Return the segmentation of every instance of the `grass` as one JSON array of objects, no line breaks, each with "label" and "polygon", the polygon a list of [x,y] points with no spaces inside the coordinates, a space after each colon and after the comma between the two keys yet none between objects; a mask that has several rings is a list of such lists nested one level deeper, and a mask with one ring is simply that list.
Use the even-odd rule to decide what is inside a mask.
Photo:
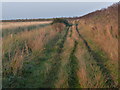
[{"label": "grass", "polygon": [[93,58],[88,50],[88,47],[85,45],[88,45],[86,41],[82,38],[85,38],[78,34],[79,32],[76,30],[75,29],[77,29],[78,28],[74,28],[74,29],[74,33],[76,32],[77,35],[74,35],[74,39],[75,37],[78,43],[77,47],[77,51],[76,51],[75,55],[77,59],[76,58],[77,62],[77,66],[78,68],[76,72],[78,80],[79,80],[80,86],[82,88],[98,88],[105,87],[105,83],[104,79],[105,79],[101,72],[99,67],[95,61],[94,62],[94,58]]},{"label": "grass", "polygon": [[[18,25],[12,26],[9,22],[9,25],[4,25],[3,35],[2,39],[3,39],[2,59],[3,67],[3,88],[81,88],[114,88],[118,87],[118,64],[116,51],[117,49],[117,38],[115,38],[116,34],[116,25],[113,29],[112,23],[116,21],[110,22],[112,19],[107,20],[109,16],[112,17],[114,16],[106,13],[110,10],[104,10],[102,11],[97,11],[96,14],[92,13],[85,16],[80,19],[74,20],[70,20],[71,24],[68,26],[61,23],[47,24],[41,25],[37,23],[35,24],[32,23],[24,25],[19,23]],[[105,22],[104,24],[103,26],[103,22]],[[105,14],[100,14],[103,13]],[[111,24],[106,24],[109,23]],[[10,26],[11,25],[11,29]]]},{"label": "grass", "polygon": [[[86,37],[84,37],[80,34],[80,31],[79,32],[77,26],[76,26],[76,31],[78,33],[79,37],[82,40],[82,43],[84,43],[84,46],[89,54],[91,56],[89,58],[85,58],[85,57],[84,58],[85,58],[85,60],[88,60],[90,58],[90,59],[93,59],[92,62],[89,62],[89,65],[90,63],[93,63],[91,66],[95,68],[93,70],[92,69],[87,71],[93,71],[93,73],[90,72],[91,75],[88,75],[88,76],[92,76],[93,75],[93,77],[96,77],[96,78],[100,76],[98,76],[99,75],[101,74],[101,80],[103,80],[101,81],[101,85],[99,85],[100,84],[100,82],[98,82],[95,84],[95,87],[98,84],[98,86],[97,87],[102,85],[102,87],[116,87],[117,86],[117,80],[113,78],[113,75],[116,77],[118,74],[116,73],[116,76],[115,76],[115,74],[112,73],[113,71],[112,72],[110,67],[108,67],[108,64],[110,66],[111,60],[106,55],[103,51],[98,48],[98,46],[96,46],[97,45],[92,42],[92,40],[90,40],[89,38],[87,38],[87,36]],[[88,64],[86,64],[87,66],[85,67],[90,68],[90,66],[88,66]],[[114,69],[115,71],[118,69],[115,67]],[[93,82],[95,83],[96,81],[99,81],[99,80],[97,80]],[[106,62],[109,62],[109,64],[108,63],[106,64]],[[87,53],[85,55],[87,55]],[[97,77],[95,75],[97,75]],[[82,45],[82,44],[79,44]],[[91,44],[92,44],[92,47]],[[88,61],[85,61],[88,62]],[[116,81],[116,82],[113,82]],[[94,84],[93,87],[94,87]],[[88,41],[89,40],[89,42]],[[95,49],[95,48],[97,48]],[[95,60],[93,61],[93,60]],[[116,68],[116,70],[115,69]],[[94,71],[96,71],[94,72]],[[88,57],[88,56],[87,56]],[[94,62],[94,63],[93,62]],[[114,64],[115,65],[115,64]],[[87,67],[88,66],[88,67]]]},{"label": "grass", "polygon": [[[117,81],[116,84],[115,83],[111,74],[112,74],[114,73],[111,73],[110,68],[110,67],[105,66],[107,65],[110,65],[111,61],[110,63],[110,60],[103,51],[102,51],[97,47],[95,45],[90,39],[89,44],[86,45],[88,45],[92,44],[93,46],[91,46],[93,47],[89,46],[88,50],[92,56],[98,66],[99,66],[102,73],[102,74],[106,80],[105,83],[107,87],[116,87],[117,85]],[[106,62],[109,62],[109,64],[108,63],[106,64]],[[117,72],[116,75],[117,77]],[[92,48],[94,47],[94,49]],[[95,48],[96,47],[96,50]]]},{"label": "grass", "polygon": [[80,88],[79,79],[78,80],[77,76],[76,72],[78,68],[77,64],[77,60],[75,59],[77,59],[75,55],[74,54],[77,48],[76,48],[78,43],[77,42],[76,40],[74,46],[74,47],[70,55],[69,61],[70,60],[69,66],[70,70],[68,71],[70,71],[68,79],[68,84],[70,88]]},{"label": "grass", "polygon": [[[62,39],[61,38],[59,42],[58,40],[57,46],[58,46],[56,54],[53,60],[53,62],[51,66],[52,66],[52,67],[49,73],[48,74],[47,78],[46,79],[43,83],[42,87],[48,87],[46,88],[55,87],[54,84],[55,80],[57,79],[59,70],[61,66],[61,56],[60,58],[64,45],[68,32],[69,28],[67,28],[66,32]],[[53,76],[54,76],[54,77],[53,78]]]},{"label": "grass", "polygon": [[70,55],[70,51],[71,53],[74,46],[74,43],[72,39],[69,37],[70,33],[71,28],[70,30],[69,28],[68,36],[67,34],[66,40],[64,44],[63,50],[61,54],[61,62],[60,69],[58,73],[58,77],[55,83],[55,87],[58,88],[69,88],[68,81],[69,77],[68,79],[69,74],[70,66],[69,67],[70,59],[69,61]]},{"label": "grass", "polygon": [[16,34],[20,32],[26,31],[30,31],[36,29],[44,27],[50,25],[48,24],[42,24],[38,25],[34,25],[21,27],[17,27],[13,29],[14,28],[8,29],[3,29],[2,32],[2,37],[4,37],[10,35]]},{"label": "grass", "polygon": [[[43,85],[44,80],[47,81],[46,77],[47,78],[49,78],[45,76],[51,72],[49,71],[50,67],[52,68],[51,69],[55,67],[52,67],[51,65],[53,64],[53,66],[56,61],[55,57],[56,57],[57,54],[61,52],[62,51],[60,51],[63,46],[61,43],[64,43],[64,40],[66,36],[66,33],[62,40],[59,38],[62,38],[63,35],[61,34],[64,34],[64,30],[62,33],[57,33],[60,34],[54,37],[56,38],[51,39],[51,41],[45,44],[45,49],[42,51],[33,51],[35,49],[33,49],[32,48],[32,52],[27,55],[24,56],[22,69],[20,69],[20,72],[16,72],[18,73],[14,75],[12,72],[10,72],[8,77],[5,76],[7,75],[3,75],[6,77],[3,79],[3,83],[4,87],[8,86],[9,87],[31,87],[29,86],[34,87],[44,87],[44,83]],[[24,49],[24,41],[23,44],[18,40],[20,42],[18,45],[17,46],[16,42],[14,42],[18,48],[18,46],[20,44],[21,44],[20,46]],[[32,83],[35,79],[36,83],[33,85],[32,85],[31,81]],[[10,79],[11,78],[9,77],[13,76],[14,77]],[[8,83],[8,80],[9,78],[10,80]],[[52,75],[52,70],[51,73],[50,75]],[[16,81],[17,80],[16,84],[14,81]],[[40,39],[43,39],[41,38],[37,37]],[[22,82],[21,80],[20,78],[22,78]],[[17,61],[18,63],[18,58]],[[8,67],[8,69],[7,72],[9,69]],[[33,30],[32,32],[34,32]],[[52,32],[51,34],[53,34]],[[22,47],[21,45],[22,45],[23,45]],[[12,51],[14,51],[13,49]],[[58,66],[54,66],[56,67]],[[5,74],[5,70],[4,73]],[[50,41],[50,38],[49,39]],[[60,43],[57,43],[58,42]],[[20,49],[21,51],[21,48]],[[13,56],[14,58],[14,55]],[[42,78],[39,78],[40,77]],[[29,79],[30,78],[32,79]]]},{"label": "grass", "polygon": [[69,35],[71,38],[72,34],[72,28],[70,31],[70,35]]},{"label": "grass", "polygon": [[[106,53],[97,46],[96,47],[95,43],[91,42],[93,43],[90,43],[91,46],[95,52],[92,53],[96,56],[96,60],[99,60],[97,61],[98,63],[98,65],[100,65],[100,66],[103,71],[104,74],[105,72],[105,76],[108,77],[109,77],[107,82],[105,83],[107,83],[111,86],[115,86],[113,87],[117,86],[118,82],[117,77],[118,79],[118,73],[117,69],[118,67],[118,63],[114,61],[111,60],[106,54]],[[112,84],[112,81],[110,79],[114,80]],[[99,63],[100,61],[102,63],[99,64]],[[105,66],[102,66],[103,65]],[[108,75],[110,76],[107,76]]]}]

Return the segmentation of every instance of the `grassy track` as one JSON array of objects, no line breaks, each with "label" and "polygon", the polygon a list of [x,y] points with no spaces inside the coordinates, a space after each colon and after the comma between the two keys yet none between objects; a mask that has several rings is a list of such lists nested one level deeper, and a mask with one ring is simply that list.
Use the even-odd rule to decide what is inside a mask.
[{"label": "grassy track", "polygon": [[[54,56],[52,66],[50,71],[51,72],[49,72],[47,77],[43,83],[43,87],[48,87],[48,88],[52,87],[56,87],[54,85],[54,83],[57,78],[59,71],[59,70],[61,66],[61,54],[63,50],[64,44],[66,40],[67,35],[68,33],[69,27],[68,27],[64,36],[61,40],[57,45],[58,45],[58,47],[55,57]],[[54,77],[53,78],[53,76],[54,76]]]},{"label": "grassy track", "polygon": [[[11,62],[15,60],[11,58],[16,56],[17,55],[21,54],[21,56],[15,58],[17,60],[16,58],[22,58],[23,54],[23,61],[22,66],[20,70],[16,71],[16,74],[15,74],[11,72],[12,70],[7,67],[9,69],[4,69],[5,74],[5,78],[3,78],[3,87],[18,88],[113,88],[117,86],[110,69],[105,65],[108,60],[107,56],[103,53],[103,52],[93,48],[90,44],[88,40],[80,32],[77,24],[73,24],[73,26],[66,26],[63,31],[60,25],[58,24],[49,27],[40,32],[40,30],[38,32],[30,31],[38,28],[44,27],[50,24],[44,24],[46,25],[30,26],[26,27],[16,28],[7,32],[7,30],[4,30],[3,35],[3,37],[11,34],[15,34],[20,33],[20,35],[24,33],[24,31],[29,30],[30,30],[28,37],[25,36],[23,35],[24,38],[21,39],[20,37],[16,35],[16,37],[19,37],[18,40],[13,41],[14,43],[18,43],[14,46],[16,47],[18,46],[17,50],[13,45],[12,48],[7,47],[5,50],[7,51],[3,59],[5,60],[4,63],[6,65],[10,64],[11,65]],[[39,48],[41,44],[40,43],[44,43],[42,49],[40,48],[41,51],[37,50],[34,48],[37,43],[37,49]],[[27,38],[29,42],[35,42],[35,44],[31,45],[33,43],[27,43]],[[15,63],[16,65],[16,62],[12,62],[13,67]],[[7,43],[9,39],[5,38],[6,39],[6,43]],[[31,38],[33,40],[29,40],[27,37]],[[39,42],[37,40],[39,39],[42,38]],[[55,30],[52,33],[51,30]],[[26,41],[23,41],[25,37]],[[11,40],[15,40],[11,38],[10,40]],[[29,37],[29,36],[33,36],[34,37]],[[96,48],[98,48],[97,45]],[[17,63],[16,68],[18,64]],[[18,49],[18,54],[17,52]],[[16,67],[12,68],[13,69]]]},{"label": "grassy track", "polygon": [[55,83],[55,87],[60,88],[69,88],[68,81],[68,77],[69,73],[68,75],[69,68],[68,63],[69,65],[70,59],[69,61],[70,52],[72,52],[72,48],[74,47],[73,42],[73,40],[69,37],[70,35],[71,26],[68,33],[68,34],[66,38],[66,42],[64,44],[63,50],[61,54],[61,62],[60,71],[58,73],[58,77]]},{"label": "grassy track", "polygon": [[78,44],[78,43],[76,40],[74,43],[74,47],[70,55],[70,59],[69,57],[70,63],[69,62],[70,66],[70,71],[68,79],[68,83],[70,88],[80,88],[79,80],[78,80],[77,76],[77,72],[78,66],[77,59],[75,55],[76,49],[78,48],[76,48]]},{"label": "grassy track", "polygon": [[108,68],[104,65],[104,60],[103,62],[104,58],[103,58],[96,52],[92,50],[92,49],[88,44],[88,43],[80,33],[79,34],[78,28],[76,25],[76,30],[79,36],[82,40],[86,47],[86,48],[90,54],[93,59],[95,60],[97,65],[99,66],[102,73],[104,77],[104,79],[107,79],[105,81],[106,87],[115,87],[116,86],[114,81],[112,77]]}]

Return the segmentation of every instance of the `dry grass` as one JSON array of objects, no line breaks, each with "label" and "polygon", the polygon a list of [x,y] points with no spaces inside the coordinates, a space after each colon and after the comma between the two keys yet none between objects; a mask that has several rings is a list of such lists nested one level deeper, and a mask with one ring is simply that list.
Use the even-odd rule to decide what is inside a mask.
[{"label": "dry grass", "polygon": [[114,5],[112,6],[107,9],[101,10],[102,11],[97,11],[93,13],[89,14],[85,16],[81,19],[78,21],[79,25],[79,27],[80,33],[94,41],[98,44],[100,48],[106,52],[109,57],[113,60],[118,60],[118,6],[116,5]]},{"label": "dry grass", "polygon": [[[107,25],[106,27],[100,26],[101,27],[103,28],[100,28],[99,29],[99,25],[97,30],[94,30],[88,25],[89,26],[80,24],[79,27],[80,33],[89,38],[93,41],[97,43],[101,48],[101,49],[105,51],[112,60],[118,60],[118,51],[117,53],[118,47],[118,38],[113,37],[111,34],[109,29],[106,29]],[[114,45],[114,49],[113,47]]]},{"label": "dry grass", "polygon": [[[22,66],[22,64],[26,56],[30,54],[31,52],[33,53],[38,52],[38,53],[45,49],[44,46],[46,46],[47,43],[56,36],[59,32],[57,32],[57,30],[53,27],[55,26],[48,26],[46,27],[41,29],[30,31],[28,31],[22,32],[18,34],[11,37],[12,36],[10,36],[3,38],[3,60],[4,60],[6,53],[8,57],[8,58],[5,59],[5,61],[9,61],[11,64],[8,63],[9,66],[11,66],[7,69],[12,68],[12,72],[14,73],[18,73],[17,72]],[[11,54],[15,53],[14,54],[14,55]]]},{"label": "dry grass", "polygon": [[[107,59],[103,60],[105,67],[109,70],[111,71],[109,72],[114,81],[115,84],[118,85],[118,37],[119,39],[118,34],[118,9],[117,5],[110,7],[107,9],[95,12],[87,15],[82,18],[77,20],[78,24],[79,24],[78,27],[79,31],[88,43],[91,48],[104,58],[107,57]],[[103,53],[101,53],[101,51],[104,52],[104,56]],[[98,49],[99,47],[99,51]]]},{"label": "dry grass", "polygon": [[[24,30],[16,33],[11,35],[9,34],[2,38],[3,40],[2,58],[3,64],[3,86],[6,87],[34,88],[104,88],[117,87],[118,83],[118,33],[117,22],[116,14],[117,14],[116,10],[116,6],[114,7],[110,7],[107,9],[99,11],[86,15],[81,18],[76,20],[70,21],[74,26],[66,26],[59,23],[43,27],[42,28],[38,27],[31,30]],[[10,28],[29,26],[43,24],[43,22],[24,22],[27,24],[17,22],[15,26],[14,23],[8,24],[10,23],[4,23],[3,26],[4,29]],[[44,22],[45,24],[49,22]],[[14,28],[13,32],[16,30]],[[77,24],[75,24],[78,23],[78,27]],[[24,28],[27,29],[29,28]]]},{"label": "dry grass", "polygon": [[41,21],[37,22],[39,21],[35,21],[33,22],[1,22],[2,24],[2,29],[4,30],[5,29],[9,29],[19,27],[28,26],[35,25],[44,24],[48,24],[52,22],[50,21]]},{"label": "dry grass", "polygon": [[[76,31],[76,27],[74,26],[72,30],[73,34],[72,36],[73,40],[74,40],[78,41],[78,45],[79,44],[77,48],[77,52],[76,50],[75,55],[77,58],[78,65],[77,76],[79,80],[80,86],[83,88],[93,88],[104,87],[104,82],[105,82],[101,73],[102,72],[95,72],[96,70],[100,71],[98,65],[97,67],[96,62],[95,64],[94,62],[95,66],[92,66],[92,65],[94,61],[93,62],[91,57],[90,56],[90,55],[86,49],[83,42],[79,37],[77,32]],[[87,59],[90,58],[91,60]],[[97,78],[99,77],[100,79]],[[94,77],[96,78],[93,78]]]}]

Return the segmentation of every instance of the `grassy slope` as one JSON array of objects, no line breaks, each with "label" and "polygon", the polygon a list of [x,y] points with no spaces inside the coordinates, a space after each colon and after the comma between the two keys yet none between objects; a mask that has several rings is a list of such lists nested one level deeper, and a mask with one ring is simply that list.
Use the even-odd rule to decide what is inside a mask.
[{"label": "grassy slope", "polygon": [[[78,28],[80,29],[81,35],[82,33],[84,37],[88,37],[89,38],[93,41],[97,43],[95,44],[98,44],[101,49],[104,50],[109,57],[111,59],[115,61],[119,60],[118,59],[118,4],[116,4],[106,9],[94,12],[84,16],[78,21],[79,25]],[[111,47],[115,46],[114,47],[114,48]]]},{"label": "grassy slope", "polygon": [[[103,76],[106,81],[102,84],[104,87],[104,83],[106,83],[107,87],[116,87],[118,84],[118,41],[118,26],[117,22],[118,18],[117,13],[117,5],[114,5],[106,9],[100,11],[94,12],[85,16],[80,19],[74,22],[78,23],[78,30],[81,36],[80,36],[88,51],[92,56],[100,70]],[[113,26],[114,24],[114,28]],[[101,79],[102,81],[102,78]]]}]

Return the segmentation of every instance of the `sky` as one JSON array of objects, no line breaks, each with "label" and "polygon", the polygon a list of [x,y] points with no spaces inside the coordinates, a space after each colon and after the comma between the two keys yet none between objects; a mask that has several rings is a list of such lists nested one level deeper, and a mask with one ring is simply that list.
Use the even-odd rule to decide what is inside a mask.
[{"label": "sky", "polygon": [[82,16],[91,12],[102,9],[103,8],[105,8],[113,4],[115,2],[3,2],[2,5],[2,18],[3,20],[18,19],[24,19],[28,18],[26,19],[33,18],[46,18],[65,17],[69,17]]}]

